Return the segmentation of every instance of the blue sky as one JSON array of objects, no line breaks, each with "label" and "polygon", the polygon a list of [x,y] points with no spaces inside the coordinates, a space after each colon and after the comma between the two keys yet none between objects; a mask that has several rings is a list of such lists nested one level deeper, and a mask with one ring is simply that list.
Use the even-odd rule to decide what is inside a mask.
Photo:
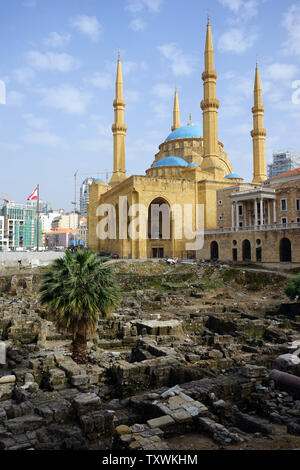
[{"label": "blue sky", "polygon": [[217,96],[221,103],[219,115],[219,137],[229,155],[234,171],[250,181],[252,177],[252,144],[251,140],[254,72],[257,55],[260,64],[265,110],[265,126],[267,130],[267,161],[271,161],[272,151],[288,147],[300,151],[300,105],[296,87],[300,85],[300,34],[300,1],[290,0],[143,0],[0,0],[0,79],[6,84],[6,104],[0,104],[0,197],[6,195],[17,202],[23,202],[39,182],[41,189],[41,198],[52,203],[53,208],[71,209],[74,171],[79,170],[78,184],[87,176],[105,177],[105,170],[112,171],[112,134],[114,87],[118,47],[121,51],[127,104],[125,118],[128,129],[126,141],[126,160],[127,174],[143,174],[151,164],[160,144],[169,135],[171,126],[174,86],[178,86],[182,124],[187,123],[191,111],[193,122],[202,125],[202,113],[199,106],[203,95],[201,75],[203,70],[205,36],[208,7],[210,11],[215,51],[215,65],[218,73]]}]

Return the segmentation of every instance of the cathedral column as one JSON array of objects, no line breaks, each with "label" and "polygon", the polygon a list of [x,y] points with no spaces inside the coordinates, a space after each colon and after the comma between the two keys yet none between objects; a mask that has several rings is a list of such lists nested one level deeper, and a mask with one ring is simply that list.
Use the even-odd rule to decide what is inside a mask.
[{"label": "cathedral column", "polygon": [[232,202],[232,227],[234,230],[235,224],[235,219],[234,214],[235,210],[234,206],[234,202]]},{"label": "cathedral column", "polygon": [[274,200],[273,203],[273,219],[274,223],[277,223],[277,219],[276,206],[276,200]]},{"label": "cathedral column", "polygon": [[260,226],[262,227],[264,225],[264,221],[263,206],[263,198],[261,198],[260,203]]},{"label": "cathedral column", "polygon": [[255,222],[254,225],[256,229],[258,225],[258,213],[257,200],[255,197],[254,204],[255,220]]},{"label": "cathedral column", "polygon": [[113,103],[114,109],[114,113],[115,119],[112,128],[114,143],[113,151],[114,155],[114,163],[113,174],[109,184],[114,185],[119,183],[126,179],[125,156],[125,138],[127,130],[127,127],[124,122],[125,108],[126,104],[123,97],[123,84],[122,67],[119,53],[117,69],[116,86],[116,97]]}]

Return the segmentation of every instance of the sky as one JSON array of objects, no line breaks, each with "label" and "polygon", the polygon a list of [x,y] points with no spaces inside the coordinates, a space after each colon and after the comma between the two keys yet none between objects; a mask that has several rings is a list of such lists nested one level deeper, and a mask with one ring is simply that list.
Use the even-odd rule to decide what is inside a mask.
[{"label": "sky", "polygon": [[70,211],[74,197],[74,173],[78,169],[77,194],[84,178],[91,176],[104,179],[113,166],[113,144],[112,135],[114,88],[118,48],[122,58],[126,104],[125,121],[128,127],[126,142],[126,175],[145,173],[152,163],[160,145],[171,132],[174,88],[178,88],[182,126],[188,122],[190,112],[194,123],[202,125],[200,103],[203,98],[204,49],[208,8],[210,13],[215,53],[215,67],[218,74],[217,97],[220,101],[219,120],[219,138],[233,165],[233,170],[248,181],[252,181],[252,114],[255,65],[258,59],[261,74],[265,115],[267,162],[271,162],[273,151],[289,148],[300,151],[300,1],[291,0],[181,0],[0,0],[0,103],[4,103],[3,90],[5,86],[5,104],[0,104],[0,196],[21,203],[25,201],[36,185],[40,183],[40,198],[51,203],[53,209],[64,208]]}]

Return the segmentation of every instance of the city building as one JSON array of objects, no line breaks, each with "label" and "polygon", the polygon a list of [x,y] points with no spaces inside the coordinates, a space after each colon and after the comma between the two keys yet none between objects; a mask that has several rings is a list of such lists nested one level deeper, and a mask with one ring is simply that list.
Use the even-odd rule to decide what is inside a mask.
[{"label": "city building", "polygon": [[53,219],[52,224],[52,230],[61,229],[65,229],[78,230],[79,226],[80,215],[76,212],[72,213],[66,214],[65,213],[61,213]]},{"label": "city building", "polygon": [[87,219],[86,217],[82,217],[80,220],[79,227],[79,238],[82,242],[82,245],[85,247],[89,246],[88,245],[88,236],[87,223]]},{"label": "city building", "polygon": [[[125,157],[125,140],[126,132],[122,69],[120,57],[117,64],[116,95],[113,104],[115,112],[115,121],[112,127],[114,141],[113,150],[113,174],[109,184],[94,181],[90,186],[90,196],[88,208],[88,246],[98,252],[117,253],[124,258],[162,258],[168,256],[184,258],[194,257],[214,260],[278,262],[283,261],[300,261],[300,233],[297,213],[300,202],[300,182],[298,172],[267,180],[265,142],[267,133],[264,127],[264,109],[262,101],[262,91],[258,64],[256,65],[254,85],[253,128],[251,134],[253,145],[253,176],[249,183],[234,172],[223,144],[218,138],[218,111],[220,104],[216,94],[217,75],[214,65],[214,54],[211,27],[208,21],[205,48],[205,66],[202,78],[204,85],[204,96],[200,106],[203,112],[203,129],[191,122],[181,127],[178,92],[175,91],[172,132],[160,146],[152,164],[144,176],[126,176]],[[193,234],[202,227],[196,224],[199,206],[203,209],[203,222],[204,242],[202,248],[191,243],[186,231],[185,208],[187,204],[191,208],[188,217]],[[164,236],[164,222],[161,215],[163,206],[169,209],[169,236]],[[148,234],[145,222],[142,228],[134,222],[137,212],[148,224]],[[99,230],[105,226],[112,228],[111,233]],[[125,216],[122,220],[117,216],[125,211]],[[156,228],[153,234],[153,220]]]},{"label": "city building", "polygon": [[[9,250],[28,249],[34,249],[37,245],[37,223],[36,206],[29,204],[17,204],[13,202],[7,202],[2,207],[1,214],[4,218],[4,238],[7,239],[7,245]],[[42,246],[42,231],[40,227],[39,234],[39,246]]]},{"label": "city building", "polygon": [[73,231],[72,229],[61,229],[56,229],[45,233],[45,246],[47,250],[63,250],[72,246],[80,244],[79,234],[77,230]]},{"label": "city building", "polygon": [[8,240],[9,239],[5,238],[5,217],[0,215],[0,251],[7,251],[8,249]]},{"label": "city building", "polygon": [[89,193],[90,185],[94,182],[104,182],[98,178],[94,178],[90,177],[91,178],[86,178],[81,185],[80,190],[80,215],[83,217],[87,217],[87,209],[89,201]]},{"label": "city building", "polygon": [[273,162],[270,164],[268,164],[268,178],[272,178],[295,169],[300,166],[300,156],[294,152],[289,150],[283,150],[285,151],[277,152],[273,153]]}]

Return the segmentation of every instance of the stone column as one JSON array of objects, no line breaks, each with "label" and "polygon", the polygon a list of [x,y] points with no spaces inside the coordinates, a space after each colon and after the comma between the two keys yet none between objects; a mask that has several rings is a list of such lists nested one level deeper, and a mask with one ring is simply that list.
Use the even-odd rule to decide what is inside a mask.
[{"label": "stone column", "polygon": [[271,201],[267,200],[268,210],[268,225],[271,225],[271,215],[270,202]]},{"label": "stone column", "polygon": [[258,217],[257,204],[257,200],[255,197],[254,202],[254,206],[255,220],[254,224],[255,228],[257,227],[258,223]]},{"label": "stone column", "polygon": [[236,201],[236,226],[238,230],[239,228],[239,208],[238,201]]},{"label": "stone column", "polygon": [[260,203],[260,226],[262,227],[264,224],[263,207],[263,198],[261,198]]},{"label": "stone column", "polygon": [[232,226],[233,230],[235,226],[234,213],[234,202],[232,202]]},{"label": "stone column", "polygon": [[274,200],[273,203],[273,219],[274,223],[277,223],[277,219],[276,206],[276,200]]}]

